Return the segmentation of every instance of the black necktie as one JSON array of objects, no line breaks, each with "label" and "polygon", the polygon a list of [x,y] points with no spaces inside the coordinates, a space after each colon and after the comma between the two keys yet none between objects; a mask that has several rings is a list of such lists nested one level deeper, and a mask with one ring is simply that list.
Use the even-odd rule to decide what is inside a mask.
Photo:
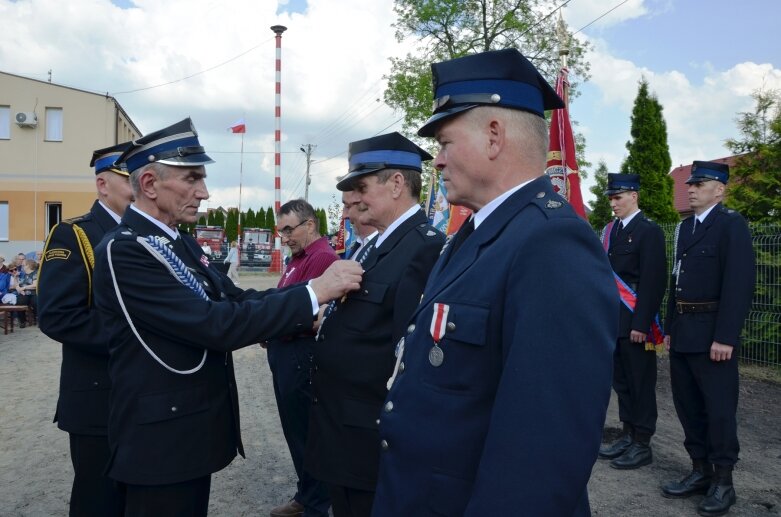
[{"label": "black necktie", "polygon": [[623,222],[621,221],[619,221],[618,228],[616,234],[616,235],[620,235],[621,232],[624,228]]},{"label": "black necktie", "polygon": [[698,219],[695,217],[693,221],[693,226],[692,233],[693,235],[696,231],[698,224]]},{"label": "black necktie", "polygon": [[344,258],[347,259],[353,257],[354,253],[360,248],[361,244],[357,239],[350,247]]},{"label": "black necktie", "polygon": [[474,221],[474,216],[459,231],[453,239],[452,248],[450,255],[452,257],[457,251],[461,246],[466,239],[474,232],[475,228]]}]

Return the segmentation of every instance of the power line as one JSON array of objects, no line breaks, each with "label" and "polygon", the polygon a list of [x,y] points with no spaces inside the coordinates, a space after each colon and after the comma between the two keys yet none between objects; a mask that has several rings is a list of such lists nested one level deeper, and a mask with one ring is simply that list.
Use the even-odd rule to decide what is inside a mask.
[{"label": "power line", "polygon": [[573,33],[573,35],[578,33],[602,18],[613,11],[620,7],[629,1],[630,0],[623,0],[623,1],[607,11],[598,17],[579,29]]},{"label": "power line", "polygon": [[182,78],[155,85],[140,88],[126,91],[115,92],[109,95],[114,96],[148,90],[161,87],[180,82],[219,68],[236,60],[264,45],[273,39],[275,39],[272,37],[245,51],[221,63],[211,67]]}]

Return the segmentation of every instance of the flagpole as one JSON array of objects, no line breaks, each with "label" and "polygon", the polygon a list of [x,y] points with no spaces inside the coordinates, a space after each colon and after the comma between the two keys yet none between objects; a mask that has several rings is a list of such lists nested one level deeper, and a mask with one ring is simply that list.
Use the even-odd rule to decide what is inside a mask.
[{"label": "flagpole", "polygon": [[240,172],[239,195],[238,207],[237,228],[237,234],[238,250],[237,254],[239,258],[237,263],[240,263],[241,243],[241,219],[242,215],[241,206],[242,193],[243,173],[243,152],[244,132],[242,132],[241,135],[240,162]]},{"label": "flagpole", "polygon": [[[562,73],[567,74],[567,61],[570,50],[569,49],[570,37],[567,31],[565,23],[563,19],[561,8],[559,10],[559,18],[556,30],[560,45],[559,53],[561,62]],[[563,99],[566,109],[568,109],[568,94],[567,81],[565,80],[563,85],[564,97]]]}]

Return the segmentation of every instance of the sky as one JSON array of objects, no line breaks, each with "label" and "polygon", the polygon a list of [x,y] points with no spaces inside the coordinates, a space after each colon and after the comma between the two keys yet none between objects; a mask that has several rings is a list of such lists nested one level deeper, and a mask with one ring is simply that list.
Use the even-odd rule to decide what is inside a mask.
[{"label": "sky", "polygon": [[[239,183],[242,209],[272,206],[274,202],[274,131],[275,43],[271,25],[284,25],[289,29],[282,35],[282,151],[281,160],[282,202],[304,195],[306,156],[301,147],[313,144],[309,201],[322,209],[340,200],[335,178],[347,172],[347,143],[401,129],[401,116],[382,102],[390,57],[402,56],[415,47],[415,41],[396,42],[392,0],[71,0],[0,0],[0,70],[46,81],[50,69],[54,83],[113,95],[144,134],[191,116],[203,144],[216,163],[207,167],[210,198],[200,208],[231,207],[239,205]],[[775,41],[775,21],[781,17],[781,2],[771,0],[570,0],[563,10],[564,19],[577,36],[590,43],[590,78],[581,84],[581,95],[570,104],[571,116],[586,139],[586,158],[594,167],[603,159],[611,172],[617,172],[626,153],[631,111],[640,78],[645,76],[664,109],[673,166],[727,156],[724,140],[738,136],[735,117],[753,107],[752,93],[759,88],[781,90],[781,47]],[[242,137],[227,128],[243,117],[248,132]],[[594,174],[583,182],[584,198],[594,199],[589,190]]]}]

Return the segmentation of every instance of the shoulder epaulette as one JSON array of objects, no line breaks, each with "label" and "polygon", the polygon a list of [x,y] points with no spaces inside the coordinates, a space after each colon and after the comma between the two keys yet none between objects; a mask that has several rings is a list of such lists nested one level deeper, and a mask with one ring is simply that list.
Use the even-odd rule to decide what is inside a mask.
[{"label": "shoulder epaulette", "polygon": [[71,224],[77,224],[83,222],[92,220],[92,214],[88,212],[79,216],[63,220],[62,222],[64,223]]},{"label": "shoulder epaulette", "polygon": [[424,238],[433,238],[437,236],[442,236],[444,239],[444,235],[434,227],[427,223],[422,223],[415,228]]}]

